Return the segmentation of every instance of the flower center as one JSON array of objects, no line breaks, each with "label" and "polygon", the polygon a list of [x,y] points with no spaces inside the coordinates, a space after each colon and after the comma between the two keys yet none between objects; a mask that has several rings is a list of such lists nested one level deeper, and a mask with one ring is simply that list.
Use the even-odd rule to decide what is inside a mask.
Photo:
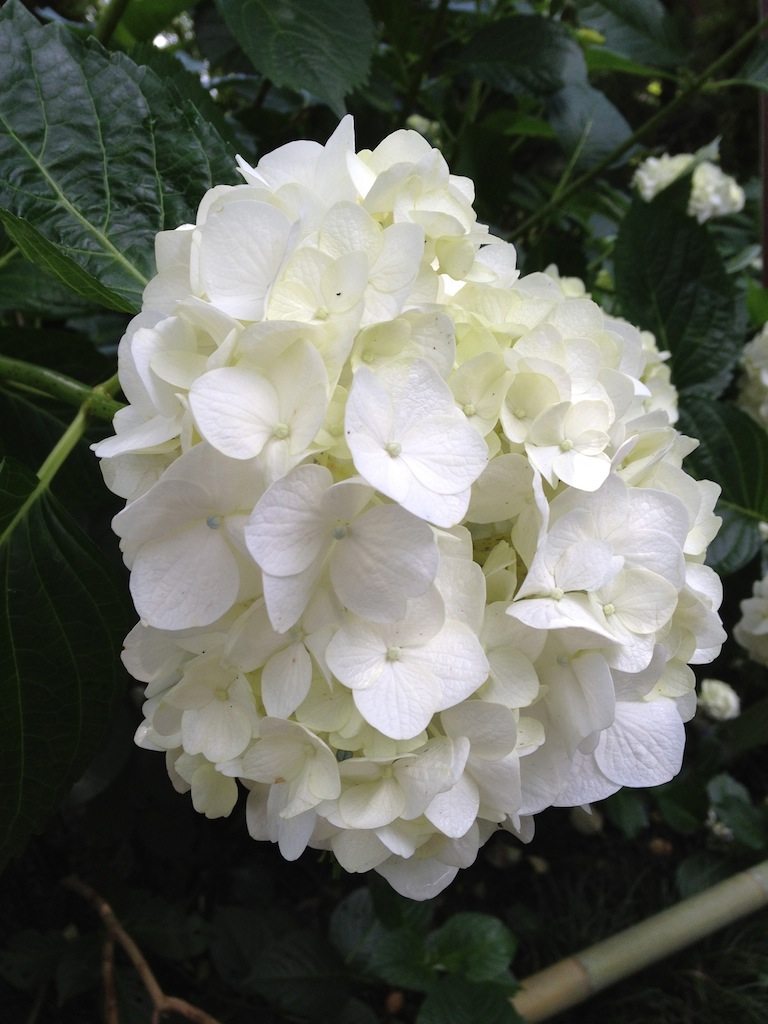
[{"label": "flower center", "polygon": [[339,521],[332,531],[332,535],[333,539],[338,541],[343,539],[347,536],[348,530],[348,524]]},{"label": "flower center", "polygon": [[289,436],[290,430],[289,426],[284,423],[279,423],[274,426],[273,435],[276,439],[283,440]]},{"label": "flower center", "polygon": [[392,441],[388,443],[385,448],[386,452],[390,455],[390,457],[394,458],[400,455],[402,450],[401,445],[397,442]]},{"label": "flower center", "polygon": [[570,451],[573,447],[573,441],[570,439],[565,439],[560,445],[561,450],[564,452]]},{"label": "flower center", "polygon": [[400,647],[396,646],[391,646],[387,651],[386,657],[387,661],[392,662],[397,662],[401,660],[402,656],[402,651]]},{"label": "flower center", "polygon": [[228,700],[228,690],[222,687],[216,688],[215,695],[216,699],[223,702]]},{"label": "flower center", "polygon": [[556,601],[560,601],[564,595],[564,591],[558,587],[553,587],[550,592],[550,598]]},{"label": "flower center", "polygon": [[606,616],[612,616],[615,612],[615,608],[614,604],[609,602],[603,606],[603,611]]},{"label": "flower center", "polygon": [[207,517],[206,522],[207,526],[211,529],[218,529],[220,525],[220,520],[219,516],[215,515],[211,515]]},{"label": "flower center", "polygon": [[476,413],[476,406],[472,403],[468,403],[463,406],[463,410],[464,414],[468,417],[474,416]]}]

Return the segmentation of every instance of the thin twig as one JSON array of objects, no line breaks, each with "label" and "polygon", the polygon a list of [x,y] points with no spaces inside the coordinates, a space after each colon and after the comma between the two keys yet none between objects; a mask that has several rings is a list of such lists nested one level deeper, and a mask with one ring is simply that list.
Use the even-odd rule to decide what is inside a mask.
[{"label": "thin twig", "polygon": [[105,937],[102,949],[102,979],[104,991],[104,1015],[106,1024],[119,1024],[117,1001],[115,986],[114,951],[115,943],[112,934],[108,933]]},{"label": "thin twig", "polygon": [[[76,893],[89,903],[102,919],[109,936],[122,947],[140,978],[148,993],[153,1004],[153,1024],[159,1024],[160,1018],[165,1013],[173,1012],[197,1024],[220,1024],[217,1020],[201,1009],[178,997],[166,996],[138,946],[121,925],[109,904],[92,888],[76,876],[72,875],[67,877],[62,884]],[[107,1017],[107,1024],[113,1023]]]}]

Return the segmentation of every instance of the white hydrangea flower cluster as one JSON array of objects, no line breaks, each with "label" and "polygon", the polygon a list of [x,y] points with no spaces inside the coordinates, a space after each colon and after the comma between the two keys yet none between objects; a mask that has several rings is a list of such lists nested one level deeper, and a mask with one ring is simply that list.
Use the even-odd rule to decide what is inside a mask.
[{"label": "white hydrangea flower cluster", "polygon": [[[691,193],[687,211],[689,215],[695,217],[700,224],[711,218],[741,211],[745,203],[745,194],[734,178],[725,174],[718,165],[709,160],[701,160],[693,170]],[[633,184],[647,203],[687,171],[698,158],[695,154],[662,155],[648,158],[639,165],[633,177]]]},{"label": "white hydrangea flower cluster", "polygon": [[657,400],[650,380],[662,363],[652,339],[601,310],[574,281],[561,282],[555,271],[519,278],[514,249],[476,221],[471,181],[452,175],[440,153],[413,131],[397,131],[372,151],[355,152],[352,119],[345,119],[326,145],[296,141],[263,158],[255,168],[239,161],[245,184],[214,188],[203,198],[196,223],[157,237],[158,271],[119,348],[120,379],[129,404],[115,418],[116,434],[95,446],[110,487],[128,502],[115,519],[140,620],[126,640],[124,663],[147,686],[140,745],[165,752],[171,781],[209,818],[231,813],[241,784],[248,790],[246,820],[252,837],[276,842],[288,860],[310,847],[330,850],[348,871],[378,870],[402,894],[422,900],[443,889],[497,827],[530,838],[533,815],[550,805],[579,805],[608,796],[621,787],[662,784],[680,769],[684,724],[697,705],[690,662],[709,662],[724,638],[719,619],[720,584],[702,559],[719,523],[713,512],[717,487],[688,477],[680,463],[695,444],[672,428],[669,392]]}]

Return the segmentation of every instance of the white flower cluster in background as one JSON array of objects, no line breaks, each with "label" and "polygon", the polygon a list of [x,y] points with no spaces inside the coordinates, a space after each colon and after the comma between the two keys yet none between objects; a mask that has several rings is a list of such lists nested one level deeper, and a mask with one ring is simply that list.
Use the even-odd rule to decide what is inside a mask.
[{"label": "white flower cluster in background", "polygon": [[734,628],[733,634],[738,643],[745,649],[752,660],[760,664],[768,666],[768,576],[754,582],[752,596],[742,601],[740,607],[742,617]]},{"label": "white flower cluster in background", "polygon": [[768,428],[768,324],[766,324],[744,348],[741,359],[742,372],[738,397],[737,401],[741,408],[764,427]]},{"label": "white flower cluster in background", "polygon": [[[745,203],[745,193],[735,180],[724,173],[718,165],[707,159],[700,159],[692,173],[691,191],[687,212],[701,224],[711,218],[741,211]],[[633,183],[644,200],[648,202],[684,174],[699,158],[697,154],[663,154],[658,157],[650,157],[641,163],[634,174]]]},{"label": "white flower cluster in background", "polygon": [[326,145],[296,141],[241,169],[243,185],[214,187],[202,200],[196,223],[157,236],[157,272],[119,348],[119,375],[129,404],[115,418],[116,435],[96,445],[107,483],[128,502],[115,520],[140,621],[125,641],[124,664],[147,688],[139,744],[165,753],[172,782],[209,818],[229,814],[244,786],[248,830],[294,860],[307,846],[329,850],[348,871],[376,870],[406,896],[424,900],[443,889],[498,827],[530,839],[533,815],[551,805],[581,805],[629,786],[657,786],[679,771],[686,721],[697,707],[692,664],[711,661],[722,642],[719,580],[703,559],[720,521],[712,514],[718,488],[687,476],[681,460],[696,444],[673,429],[675,395],[652,337],[602,311],[572,279],[562,283],[555,270],[519,277],[514,249],[476,221],[473,183],[451,174],[442,156],[414,131],[397,131],[372,151],[355,152],[352,120],[346,117]]},{"label": "white flower cluster in background", "polygon": [[698,708],[714,721],[726,721],[731,720],[739,716],[741,708],[739,696],[729,684],[721,680],[710,678],[704,678],[701,682],[698,700]]}]

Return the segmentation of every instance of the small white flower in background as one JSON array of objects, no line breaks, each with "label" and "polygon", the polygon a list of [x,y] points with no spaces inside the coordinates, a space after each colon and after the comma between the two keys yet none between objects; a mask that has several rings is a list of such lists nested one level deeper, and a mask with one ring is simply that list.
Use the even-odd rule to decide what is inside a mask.
[{"label": "small white flower in background", "polygon": [[743,600],[740,605],[742,616],[734,628],[733,636],[741,646],[745,648],[750,658],[756,662],[768,666],[768,576],[753,583],[752,596]]},{"label": "small white flower in background", "polygon": [[[700,154],[663,154],[658,157],[649,157],[638,166],[633,178],[633,184],[647,203],[687,171],[695,161],[699,160],[692,173],[691,192],[687,212],[701,223],[711,218],[741,211],[745,202],[745,193],[735,180],[723,172],[718,165],[707,159],[700,159]],[[707,146],[707,154],[717,157],[717,150]]]},{"label": "small white flower in background", "polygon": [[740,698],[731,686],[723,681],[711,678],[705,678],[701,682],[697,703],[699,708],[709,717],[717,721],[726,721],[738,717],[740,713]]},{"label": "small white flower in background", "polygon": [[768,324],[766,324],[743,349],[741,360],[742,373],[737,401],[741,408],[764,427],[768,427]]},{"label": "small white flower in background", "polygon": [[[129,405],[115,417],[115,436],[96,445],[106,481],[128,503],[115,519],[140,621],[125,640],[124,663],[147,688],[137,744],[166,754],[170,782],[209,818],[228,815],[245,789],[248,833],[294,860],[308,847],[331,851],[347,871],[377,870],[403,895],[422,900],[442,891],[498,827],[530,840],[534,814],[551,805],[583,805],[629,785],[662,785],[680,769],[686,721],[695,709],[694,676],[686,661],[709,662],[725,638],[717,614],[722,590],[702,559],[718,527],[715,485],[692,480],[679,465],[692,444],[675,432],[676,393],[653,337],[602,311],[577,278],[561,278],[556,267],[520,278],[514,248],[476,221],[473,182],[451,174],[443,156],[415,131],[397,131],[372,151],[355,153],[353,119],[345,118],[327,144],[291,142],[251,167],[239,160],[245,185],[215,187],[203,198],[195,223],[157,236],[158,271],[120,345],[120,376]],[[710,174],[700,192],[714,205],[721,183]],[[680,170],[679,159],[656,176],[669,182]],[[768,661],[768,597],[762,637]]]}]

